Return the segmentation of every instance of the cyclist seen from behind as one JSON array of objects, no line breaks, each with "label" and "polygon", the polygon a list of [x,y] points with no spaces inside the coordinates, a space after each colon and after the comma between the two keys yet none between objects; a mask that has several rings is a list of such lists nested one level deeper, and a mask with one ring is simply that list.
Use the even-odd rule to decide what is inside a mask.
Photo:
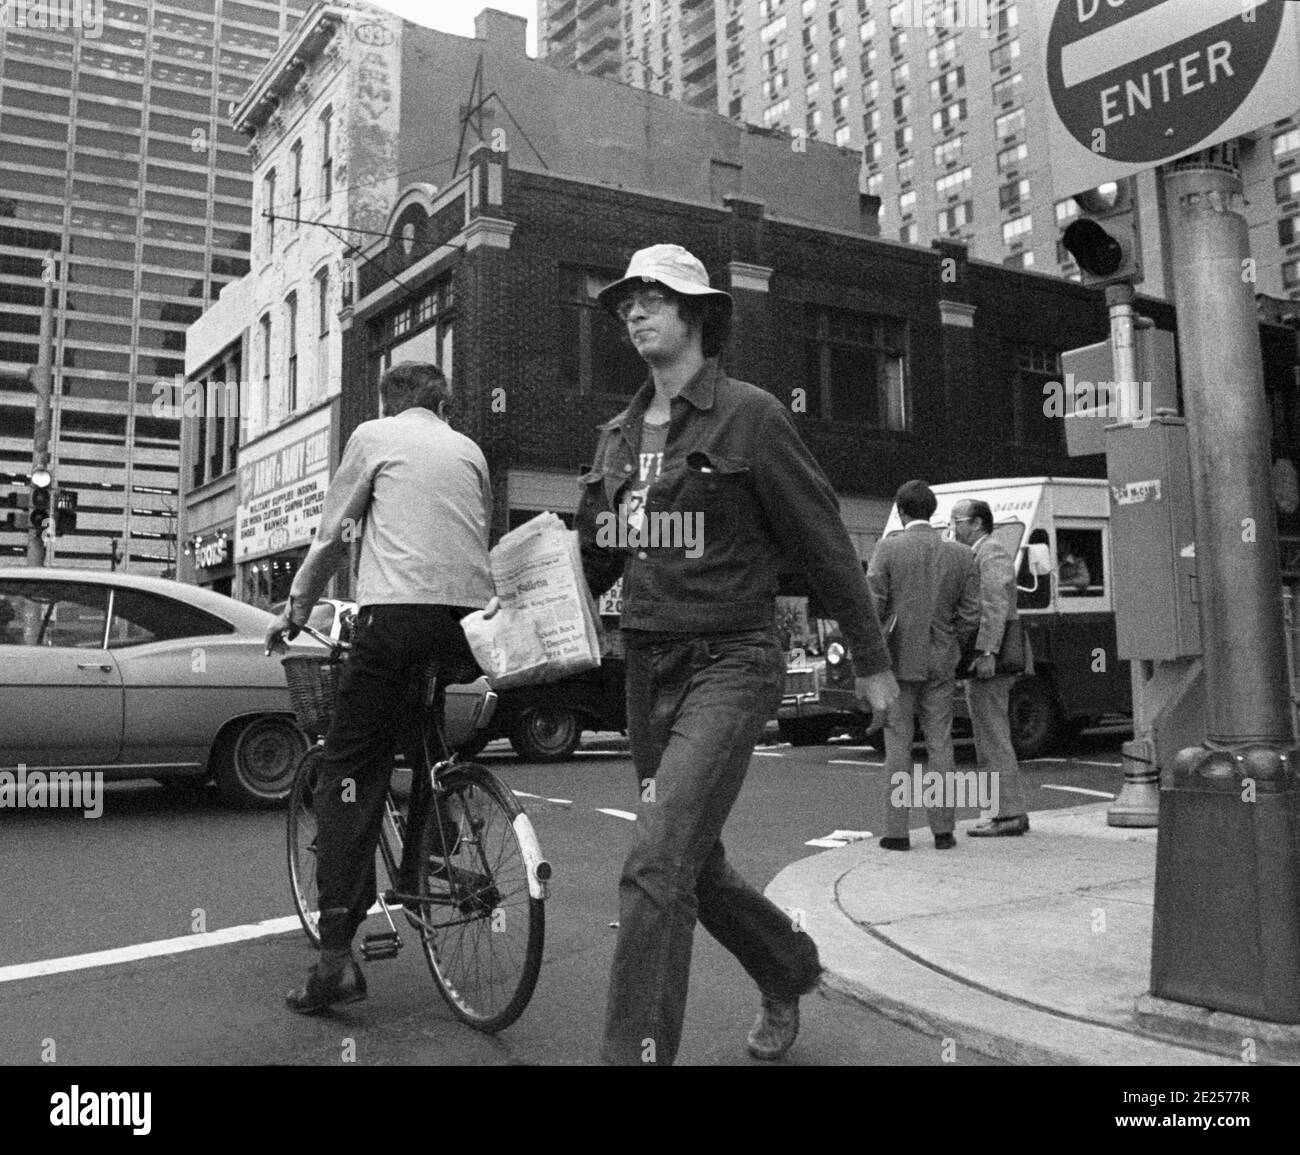
[{"label": "cyclist seen from behind", "polygon": [[[375,858],[398,735],[410,735],[415,707],[407,692],[420,671],[433,664],[440,682],[472,680],[479,673],[461,628],[459,619],[493,597],[487,551],[492,501],[487,461],[476,443],[447,424],[452,387],[435,365],[405,361],[384,372],[378,384],[385,417],[360,424],[350,438],[326,496],[318,533],[293,583],[287,607],[268,629],[267,647],[276,650],[295,636],[355,539],[361,541],[356,593],[358,612],[353,648],[341,676],[336,710],[325,741],[324,765],[315,795],[321,951],[304,987],[287,995],[289,1009],[305,1014],[366,998],[366,982],[350,946],[376,895]],[[420,768],[418,733],[407,745],[408,764]],[[402,892],[416,890],[404,862]]]}]

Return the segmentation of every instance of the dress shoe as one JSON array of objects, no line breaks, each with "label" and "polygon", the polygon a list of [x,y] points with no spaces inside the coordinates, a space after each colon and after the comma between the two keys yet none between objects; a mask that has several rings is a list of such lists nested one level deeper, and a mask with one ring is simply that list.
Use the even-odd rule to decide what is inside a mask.
[{"label": "dress shoe", "polygon": [[1029,831],[1029,821],[1027,813],[1019,815],[991,819],[980,823],[967,830],[968,837],[1002,837],[1023,835]]},{"label": "dress shoe", "polygon": [[798,998],[788,999],[778,999],[763,995],[761,1001],[761,1009],[747,1039],[748,1052],[755,1058],[769,1061],[778,1059],[785,1055],[797,1037],[800,1023]]},{"label": "dress shoe", "polygon": [[367,985],[360,967],[353,959],[349,959],[340,970],[327,977],[322,977],[321,966],[319,962],[310,969],[307,984],[303,989],[290,992],[286,997],[286,1004],[291,1010],[303,1014],[316,1014],[333,1006],[358,1002],[367,998]]},{"label": "dress shoe", "polygon": [[905,851],[910,849],[910,837],[896,837],[884,836],[879,839],[879,844],[882,849],[890,850]]},{"label": "dress shoe", "polygon": [[950,832],[938,834],[934,835],[934,845],[937,850],[945,850],[955,848],[956,842],[954,834]]}]

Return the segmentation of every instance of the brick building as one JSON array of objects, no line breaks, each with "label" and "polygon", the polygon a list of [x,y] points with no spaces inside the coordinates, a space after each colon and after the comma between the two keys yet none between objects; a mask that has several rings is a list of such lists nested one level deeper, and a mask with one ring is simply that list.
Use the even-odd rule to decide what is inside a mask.
[{"label": "brick building", "polygon": [[[621,275],[633,250],[660,241],[680,242],[703,259],[715,285],[729,288],[736,300],[734,334],[725,362],[731,374],[763,386],[787,403],[839,494],[846,522],[864,559],[881,532],[893,492],[904,480],[921,475],[933,482],[1020,475],[1103,476],[1103,458],[1066,456],[1062,420],[1044,414],[1044,386],[1060,379],[1059,353],[1106,338],[1108,327],[1101,294],[1063,279],[966,259],[964,247],[941,241],[930,251],[845,230],[772,219],[755,197],[727,196],[714,206],[511,168],[508,154],[480,147],[471,157],[470,172],[435,194],[412,188],[400,201],[381,240],[359,261],[357,302],[345,317],[340,438],[377,413],[376,382],[384,364],[437,351],[455,330],[456,424],[484,447],[494,479],[496,533],[546,508],[569,514],[577,507],[577,474],[594,447],[596,425],[620,410],[644,378],[643,365],[593,299],[600,286]],[[1278,431],[1275,457],[1295,457],[1296,339],[1287,325],[1262,327]],[[1160,328],[1174,329],[1174,311],[1162,301],[1138,300]]]}]

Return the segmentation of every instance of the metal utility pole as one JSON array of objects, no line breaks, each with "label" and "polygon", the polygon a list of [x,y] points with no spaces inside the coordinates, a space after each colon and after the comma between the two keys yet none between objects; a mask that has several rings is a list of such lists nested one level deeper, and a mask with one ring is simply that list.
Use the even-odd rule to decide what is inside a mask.
[{"label": "metal utility pole", "polygon": [[[53,342],[53,293],[57,275],[55,253],[47,252],[45,260],[44,289],[37,362],[29,375],[36,395],[32,468],[33,479],[43,472],[48,475],[50,455]],[[46,562],[44,527],[32,523],[28,530],[27,562],[28,566],[43,566]],[[49,524],[51,538],[54,513],[51,507]]]},{"label": "metal utility pole", "polygon": [[1153,996],[1281,1023],[1300,1023],[1300,782],[1287,685],[1279,554],[1269,460],[1270,429],[1236,144],[1229,142],[1171,164],[1165,174],[1196,529],[1196,569],[1206,691],[1206,743],[1184,750],[1162,774],[1152,962]]}]

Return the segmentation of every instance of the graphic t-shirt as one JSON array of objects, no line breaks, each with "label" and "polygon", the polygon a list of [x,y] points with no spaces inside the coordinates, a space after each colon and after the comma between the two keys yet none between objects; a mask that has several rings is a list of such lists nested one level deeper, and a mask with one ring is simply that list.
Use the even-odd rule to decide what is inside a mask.
[{"label": "graphic t-shirt", "polygon": [[633,541],[642,533],[645,522],[645,506],[648,489],[660,476],[669,423],[653,424],[647,421],[643,422],[638,457],[639,462],[637,475],[625,487],[620,513],[627,526],[628,540]]}]

